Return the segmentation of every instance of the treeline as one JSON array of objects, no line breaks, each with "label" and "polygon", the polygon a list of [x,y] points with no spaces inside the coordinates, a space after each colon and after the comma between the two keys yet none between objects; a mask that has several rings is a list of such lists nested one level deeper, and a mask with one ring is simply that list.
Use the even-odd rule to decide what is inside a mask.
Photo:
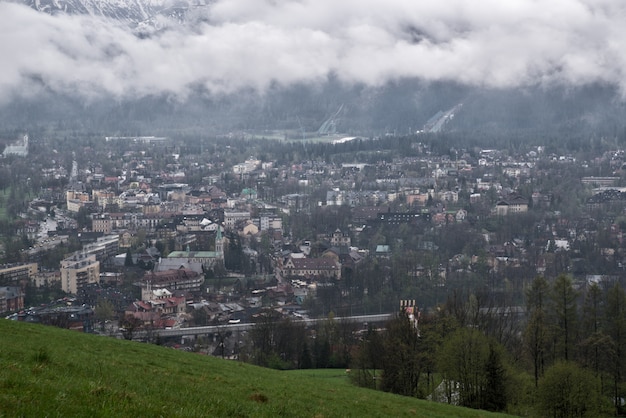
[{"label": "treeline", "polygon": [[[370,332],[361,342],[353,365],[354,381],[361,385],[411,396],[426,397],[469,407],[527,415],[563,417],[620,415],[625,412],[623,402],[626,386],[626,361],[623,355],[626,349],[626,293],[619,283],[595,283],[578,290],[568,276],[560,275],[551,282],[542,277],[535,278],[526,292],[526,309],[494,307],[474,295],[464,298],[454,295],[443,306],[421,316],[419,327],[414,327],[405,315],[401,314],[387,325],[382,333]],[[374,379],[377,372],[381,379]]]},{"label": "treeline", "polygon": [[226,95],[210,95],[200,90],[188,96],[185,101],[173,100],[169,95],[153,95],[146,97],[121,100],[103,97],[87,101],[77,97],[48,93],[39,94],[36,99],[16,99],[1,107],[0,120],[5,129],[52,128],[59,131],[116,132],[122,135],[172,135],[180,133],[200,135],[247,131],[282,130],[316,132],[328,117],[343,109],[336,121],[338,131],[348,135],[377,136],[386,134],[405,135],[422,129],[427,120],[437,113],[462,103],[462,108],[446,126],[446,130],[467,132],[492,133],[503,139],[513,133],[520,133],[531,141],[539,133],[554,132],[565,137],[582,132],[626,139],[621,102],[613,86],[593,84],[578,88],[529,86],[524,89],[489,89],[472,87],[450,82],[424,82],[413,79],[398,79],[381,86],[347,85],[331,75],[324,83],[283,86],[275,85],[262,94],[248,90]]},{"label": "treeline", "polygon": [[338,164],[349,162],[376,164],[392,161],[396,158],[411,157],[424,157],[425,153],[440,156],[449,156],[452,161],[460,157],[460,150],[464,150],[477,160],[480,156],[478,152],[482,149],[496,149],[510,155],[522,155],[539,146],[543,146],[544,154],[565,155],[572,155],[581,161],[591,161],[605,150],[624,146],[626,142],[626,128],[616,128],[615,135],[605,136],[586,130],[571,132],[557,132],[538,129],[529,129],[525,131],[512,130],[505,133],[497,131],[467,130],[435,133],[410,134],[383,136],[371,135],[361,136],[351,141],[335,144],[328,142],[312,142],[304,140],[280,141],[259,136],[254,139],[246,139],[242,137],[203,137],[195,135],[179,135],[178,140],[182,141],[179,150],[183,153],[198,153],[202,150],[220,154],[222,158],[232,155],[231,163],[237,163],[253,154],[263,161],[275,161],[279,166],[308,161],[321,161]]},{"label": "treeline", "polygon": [[239,351],[239,358],[243,361],[265,367],[280,369],[337,368],[348,368],[352,362],[353,350],[358,342],[358,324],[352,322],[335,320],[334,315],[330,314],[327,320],[320,322],[312,328],[307,328],[303,322],[296,321],[283,317],[277,312],[273,310],[267,310],[261,312],[257,317],[255,326],[248,334]]},{"label": "treeline", "polygon": [[445,303],[430,311],[420,313],[416,322],[402,311],[381,329],[361,329],[355,324],[333,320],[333,314],[310,330],[301,322],[284,319],[270,310],[262,315],[241,348],[240,356],[242,360],[263,366],[283,369],[300,368],[349,367],[352,381],[360,386],[469,407],[529,416],[575,417],[620,415],[626,412],[623,402],[626,391],[626,293],[620,283],[604,281],[577,288],[568,276],[562,274],[552,281],[540,276],[534,279],[525,292],[526,306],[497,306],[487,294],[452,292]]}]

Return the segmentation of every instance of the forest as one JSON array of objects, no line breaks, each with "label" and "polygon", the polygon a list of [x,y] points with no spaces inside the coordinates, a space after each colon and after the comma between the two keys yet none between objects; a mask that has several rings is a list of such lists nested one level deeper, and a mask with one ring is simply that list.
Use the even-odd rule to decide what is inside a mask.
[{"label": "forest", "polygon": [[301,368],[348,368],[353,383],[364,387],[480,409],[505,412],[520,416],[587,417],[622,415],[626,365],[622,357],[626,346],[626,293],[619,282],[593,283],[585,289],[576,290],[571,279],[564,274],[551,281],[537,275],[525,293],[525,306],[495,307],[490,294],[453,292],[437,309],[413,313],[403,309],[381,329],[370,327],[362,330],[348,321],[337,321],[331,313],[325,322],[310,329],[299,323],[268,312],[257,324],[240,349],[240,360],[278,369]]}]

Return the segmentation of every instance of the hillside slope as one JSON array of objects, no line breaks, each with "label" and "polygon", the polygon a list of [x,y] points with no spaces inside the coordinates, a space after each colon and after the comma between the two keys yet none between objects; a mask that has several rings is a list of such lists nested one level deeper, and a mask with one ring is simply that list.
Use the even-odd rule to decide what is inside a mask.
[{"label": "hillside slope", "polygon": [[118,340],[36,325],[0,320],[0,417],[27,416],[98,416],[238,417],[373,417],[378,416],[449,417],[493,417],[501,415],[455,407],[353,387],[340,380],[322,379],[255,367],[250,365],[178,351],[157,346]]}]

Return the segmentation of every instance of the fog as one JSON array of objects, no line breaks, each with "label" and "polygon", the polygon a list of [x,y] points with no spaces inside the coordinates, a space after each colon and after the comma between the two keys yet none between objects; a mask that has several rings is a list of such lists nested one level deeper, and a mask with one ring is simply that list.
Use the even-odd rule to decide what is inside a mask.
[{"label": "fog", "polygon": [[219,0],[194,9],[193,18],[181,23],[161,17],[157,29],[142,37],[129,22],[87,14],[45,14],[22,4],[0,2],[0,103],[5,104],[16,98],[30,98],[44,90],[62,94],[76,95],[87,100],[107,96],[122,99],[165,95],[182,102],[194,91],[209,94],[230,93],[248,89],[262,93],[272,86],[289,86],[299,83],[314,85],[333,78],[346,85],[359,84],[376,87],[395,80],[411,78],[426,81],[452,81],[471,86],[501,88],[532,86],[579,86],[597,83],[614,85],[622,95],[626,94],[626,4],[620,1],[576,0],[535,1],[531,0],[485,0],[477,3],[464,0],[444,0],[437,2],[349,0],[338,2],[325,0],[277,1],[243,0]]}]

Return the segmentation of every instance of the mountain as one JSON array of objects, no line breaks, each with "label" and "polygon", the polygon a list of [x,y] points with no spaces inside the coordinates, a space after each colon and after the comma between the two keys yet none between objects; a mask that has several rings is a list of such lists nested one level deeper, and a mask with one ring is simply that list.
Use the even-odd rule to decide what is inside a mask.
[{"label": "mountain", "polygon": [[530,138],[551,137],[555,135],[574,135],[579,137],[604,136],[626,140],[626,107],[617,98],[612,88],[593,86],[565,91],[536,89],[480,89],[449,83],[423,83],[413,80],[403,80],[375,88],[364,86],[345,86],[329,81],[320,86],[300,85],[274,88],[263,94],[243,92],[217,96],[198,92],[187,97],[185,101],[171,100],[166,94],[120,100],[105,97],[87,102],[79,97],[51,92],[41,93],[34,99],[15,99],[8,105],[0,108],[0,123],[5,130],[57,129],[62,131],[91,132],[126,135],[142,134],[174,136],[182,132],[189,134],[218,135],[233,132],[257,133],[274,130],[291,130],[298,139],[302,130],[310,134],[318,131],[328,119],[341,108],[341,118],[335,121],[337,133],[367,137],[388,134],[407,135],[422,129],[431,117],[461,104],[460,110],[442,128],[444,132],[473,132],[498,137],[514,134]]},{"label": "mountain", "polygon": [[[322,130],[325,121],[331,121],[333,132],[354,136],[407,135],[422,130],[431,117],[454,108],[460,110],[437,131],[488,132],[496,137],[519,131],[526,137],[556,132],[566,135],[626,136],[625,94],[616,84],[588,81],[575,83],[522,81],[492,88],[487,80],[472,79],[465,84],[444,73],[439,81],[424,81],[409,71],[397,71],[393,66],[369,80],[349,74],[375,66],[376,48],[353,47],[354,42],[322,24],[301,28],[287,15],[273,15],[282,8],[265,10],[265,15],[245,2],[218,2],[214,0],[12,0],[58,19],[31,13],[14,26],[29,53],[12,52],[0,81],[0,124],[6,129],[27,130],[55,126],[62,130],[105,132],[109,134],[147,134],[170,135],[183,131],[205,135],[273,130],[314,133]],[[390,23],[389,34],[399,31],[398,45],[429,43],[427,34],[411,26],[407,30]],[[423,65],[417,58],[397,61],[397,67]],[[336,64],[353,50],[359,60]],[[315,41],[311,44],[292,43],[292,36]]]},{"label": "mountain", "polygon": [[205,19],[205,12],[211,0],[18,0],[15,2],[24,4],[37,11],[54,15],[62,14],[73,15],[87,15],[112,19],[126,24],[140,34],[144,35],[154,30],[162,29],[175,24],[181,24],[192,21]]}]

